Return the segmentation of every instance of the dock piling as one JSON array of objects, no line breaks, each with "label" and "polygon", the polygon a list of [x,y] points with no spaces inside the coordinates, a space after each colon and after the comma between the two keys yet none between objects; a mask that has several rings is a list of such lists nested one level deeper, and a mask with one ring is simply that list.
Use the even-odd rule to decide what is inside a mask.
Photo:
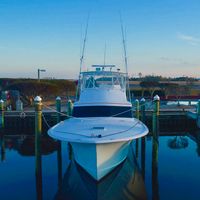
[{"label": "dock piling", "polygon": [[155,132],[156,133],[158,128],[158,124],[159,120],[158,121],[159,116],[160,102],[160,98],[157,94],[155,97],[154,95],[153,104],[153,114],[152,118],[153,116],[152,123],[152,128],[153,136]]},{"label": "dock piling", "polygon": [[0,103],[0,127],[3,128],[4,128],[4,102],[1,98]]},{"label": "dock piling", "polygon": [[57,117],[57,122],[58,124],[61,120],[61,113],[60,115],[61,111],[61,98],[58,96],[56,99],[56,103]]},{"label": "dock piling", "polygon": [[139,100],[137,98],[135,101],[135,116],[138,120],[139,118]]},{"label": "dock piling", "polygon": [[141,109],[141,121],[145,123],[145,119],[146,121],[145,117],[146,118],[145,112],[146,108],[145,104],[145,100],[143,97],[140,101]]},{"label": "dock piling", "polygon": [[41,157],[41,141],[42,125],[42,101],[41,97],[37,96],[37,98],[36,96],[34,100],[35,110],[35,148],[36,164],[36,174],[40,173]]},{"label": "dock piling", "polygon": [[67,110],[68,116],[72,116],[73,106],[73,104],[71,100],[68,100],[67,105]]}]

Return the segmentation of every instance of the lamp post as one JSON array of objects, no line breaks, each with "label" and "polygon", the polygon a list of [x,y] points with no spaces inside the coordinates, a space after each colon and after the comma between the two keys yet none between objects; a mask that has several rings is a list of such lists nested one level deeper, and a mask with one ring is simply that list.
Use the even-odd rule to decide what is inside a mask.
[{"label": "lamp post", "polygon": [[40,72],[46,72],[46,70],[44,69],[38,69],[38,82],[40,82]]}]

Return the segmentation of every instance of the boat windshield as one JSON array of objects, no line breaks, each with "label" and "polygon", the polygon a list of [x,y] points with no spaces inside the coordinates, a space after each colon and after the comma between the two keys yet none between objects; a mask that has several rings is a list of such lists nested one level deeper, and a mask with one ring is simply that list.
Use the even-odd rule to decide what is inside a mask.
[{"label": "boat windshield", "polygon": [[87,88],[111,88],[122,89],[126,89],[126,75],[125,73],[106,71],[92,71],[88,72],[84,72],[82,73],[81,90],[83,90]]},{"label": "boat windshield", "polygon": [[109,117],[113,116],[114,117],[118,117],[131,118],[132,116],[131,107],[115,106],[76,106],[78,107],[74,107],[73,112],[73,116],[76,117]]}]

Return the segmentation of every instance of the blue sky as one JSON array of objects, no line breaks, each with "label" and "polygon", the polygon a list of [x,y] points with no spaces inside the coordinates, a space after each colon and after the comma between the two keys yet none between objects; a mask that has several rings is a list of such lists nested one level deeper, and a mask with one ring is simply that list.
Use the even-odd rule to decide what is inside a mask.
[{"label": "blue sky", "polygon": [[200,77],[200,0],[194,0],[102,0],[0,0],[0,77],[37,77],[37,68],[44,68],[48,71],[41,76],[45,77],[66,78],[77,78],[79,69],[80,48],[84,33],[88,12],[90,12],[88,35],[85,54],[84,66],[89,66],[95,64],[103,63],[104,47],[106,42],[106,64],[115,64],[123,69],[123,60],[122,41],[120,29],[119,11],[122,13],[126,34],[129,74],[135,76],[140,72],[144,75],[151,74],[167,76],[189,76]]}]

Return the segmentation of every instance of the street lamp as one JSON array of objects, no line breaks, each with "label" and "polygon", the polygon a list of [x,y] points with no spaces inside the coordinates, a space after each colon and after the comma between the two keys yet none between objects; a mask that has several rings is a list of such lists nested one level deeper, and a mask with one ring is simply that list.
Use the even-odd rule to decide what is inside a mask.
[{"label": "street lamp", "polygon": [[44,69],[38,69],[38,82],[40,82],[40,72],[46,72],[46,70]]}]

